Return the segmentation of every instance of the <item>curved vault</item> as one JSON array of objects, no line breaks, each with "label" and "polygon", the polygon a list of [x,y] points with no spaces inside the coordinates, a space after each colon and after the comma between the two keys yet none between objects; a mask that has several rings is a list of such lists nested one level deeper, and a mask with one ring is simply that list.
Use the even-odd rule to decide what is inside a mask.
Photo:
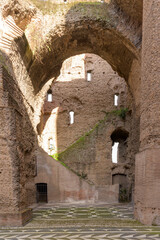
[{"label": "curved vault", "polygon": [[[19,49],[34,87],[35,93],[37,93],[49,79],[56,78],[59,74],[63,61],[71,56],[83,53],[93,53],[98,55],[107,61],[115,71],[117,71],[127,82],[132,63],[135,58],[139,59],[139,52],[138,48],[141,44],[141,26],[136,25],[132,20],[127,20],[130,18],[125,18],[116,1],[112,0],[109,4],[92,3],[92,4],[77,3],[70,6],[64,14],[52,15],[53,16],[46,15],[51,26],[55,18],[56,20],[56,25],[54,22],[53,27],[49,27],[50,30],[42,38],[44,39],[39,43],[39,47],[35,46],[33,47],[37,47],[34,55],[31,53],[29,59],[27,53],[28,49],[32,44],[32,38],[30,38],[26,35],[19,42]],[[36,27],[35,25],[33,34],[39,31],[39,36],[43,36],[43,30],[44,29],[39,29],[39,23]],[[27,31],[32,31],[32,25],[28,25]],[[21,49],[25,46],[25,50]],[[42,25],[42,28],[46,27]]]}]

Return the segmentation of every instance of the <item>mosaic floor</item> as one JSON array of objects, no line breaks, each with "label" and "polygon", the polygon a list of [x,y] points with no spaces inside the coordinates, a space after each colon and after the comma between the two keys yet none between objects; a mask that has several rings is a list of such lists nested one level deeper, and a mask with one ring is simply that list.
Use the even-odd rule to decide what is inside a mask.
[{"label": "mosaic floor", "polygon": [[66,208],[67,207],[55,207],[47,209],[48,208],[43,208],[37,209],[34,213],[34,219],[36,220],[40,220],[45,219],[43,220],[59,219],[63,220],[76,219],[99,219],[104,218],[102,219],[108,218],[129,219],[133,219],[133,210],[132,206],[122,206],[120,205],[116,207],[111,206],[103,207],[96,207],[92,206],[88,207],[78,207],[74,206]]},{"label": "mosaic floor", "polygon": [[123,239],[127,240],[132,239],[137,239],[141,240],[148,239],[152,239],[156,240],[160,239],[160,232],[158,233],[152,229],[148,228],[144,230],[146,231],[136,228],[132,229],[133,228],[104,228],[90,229],[84,230],[86,229],[72,228],[65,228],[63,229],[40,229],[36,230],[32,229],[22,229],[16,230],[14,229],[6,231],[7,230],[1,230],[0,233],[0,239],[25,240],[35,239],[39,240],[43,239],[64,240],[99,240],[110,239],[114,240]]},{"label": "mosaic floor", "polygon": [[[32,221],[24,227],[20,228],[0,229],[0,240],[4,239],[21,240],[32,240],[30,239],[39,240],[47,239],[60,240],[102,240],[106,239],[115,240],[123,239],[127,240],[134,239],[140,240],[149,239],[160,240],[160,227],[150,227],[144,226],[137,222],[133,218],[133,211],[132,206],[128,205],[106,206],[92,206],[86,207],[68,206],[62,206],[52,207],[45,205],[47,206],[40,206],[34,210],[33,214],[34,216]],[[71,222],[69,221],[73,221],[73,224],[66,226],[65,223]],[[119,226],[121,222],[122,223],[128,225],[130,226]],[[111,226],[113,224],[109,224],[114,220],[113,225],[116,223],[116,226]],[[79,223],[84,224],[83,227],[79,227]],[[92,227],[92,220],[94,220],[94,224]],[[101,221],[106,224],[101,225]],[[59,226],[56,225],[58,221]]]}]

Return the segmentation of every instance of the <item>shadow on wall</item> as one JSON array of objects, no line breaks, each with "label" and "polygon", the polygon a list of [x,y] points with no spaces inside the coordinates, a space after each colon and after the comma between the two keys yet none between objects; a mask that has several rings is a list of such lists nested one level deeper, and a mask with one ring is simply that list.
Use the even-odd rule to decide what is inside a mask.
[{"label": "shadow on wall", "polygon": [[[65,17],[66,27],[62,37],[57,39],[57,34],[53,31],[50,37],[50,45],[42,46],[43,51],[38,53],[34,57],[25,36],[17,41],[21,57],[30,76],[36,93],[42,88],[45,82],[52,77],[58,77],[62,63],[67,57],[84,52],[93,52],[98,54],[108,61],[116,71],[127,79],[131,64],[134,57],[134,49],[126,47],[123,37],[116,31],[112,31],[113,27],[110,24],[110,17],[107,12],[109,5],[107,4],[103,5],[99,4],[84,4],[78,3],[71,7],[68,11]],[[77,90],[77,96],[70,96],[72,104],[70,106],[68,99],[63,102],[63,106],[58,104],[59,119],[57,122],[57,134],[66,134],[68,139],[68,144],[70,143],[71,135],[75,133],[72,131],[64,131],[67,129],[63,129],[64,124],[67,124],[69,129],[71,129],[73,124],[69,124],[69,112],[74,112],[82,110],[84,104],[81,100]],[[79,136],[82,132],[77,120],[79,116],[80,119],[80,114],[74,114],[74,118],[76,119]],[[58,140],[57,143],[57,149],[65,149],[66,145]],[[90,117],[91,113],[94,120],[94,112],[88,112],[88,120]],[[41,130],[41,123],[38,127],[39,134],[41,133],[43,128]],[[77,24],[73,24],[73,20],[75,20],[77,16]],[[46,118],[45,125],[50,116],[50,113]],[[86,24],[86,14],[88,18],[88,24]],[[86,125],[86,131],[88,131],[88,125]],[[45,51],[46,47],[51,50]],[[57,103],[55,103],[55,108],[57,108]],[[114,19],[111,24],[114,25]],[[102,33],[101,36],[97,33]],[[88,98],[87,93],[85,98]],[[78,78],[75,82],[80,80]],[[56,62],[56,65],[52,64]],[[89,84],[87,81],[85,84]],[[65,89],[65,83],[63,87]],[[89,125],[93,127],[93,124]],[[103,18],[102,20],[101,14]]]},{"label": "shadow on wall", "polygon": [[[93,65],[93,55],[89,54],[85,54],[84,63],[87,61],[89,65],[85,65],[83,78],[71,79],[76,75],[81,76],[79,66],[71,68],[68,64],[63,65],[68,67],[65,75],[63,75],[63,69],[60,77],[52,86],[52,102],[45,102],[43,110],[44,115],[41,118],[41,122],[38,126],[40,130],[42,140],[41,145],[45,151],[52,155],[60,162],[67,167],[71,169],[80,177],[91,182],[100,187],[108,185],[111,186],[119,182],[113,182],[113,175],[118,173],[127,175],[126,180],[128,182],[128,175],[131,174],[132,166],[128,159],[127,139],[129,134],[130,128],[131,117],[130,113],[122,117],[111,115],[106,118],[106,112],[120,113],[119,106],[114,106],[114,97],[115,91],[121,93],[119,102],[120,106],[126,105],[128,93],[124,94],[123,83],[115,74],[113,71],[109,70],[109,74],[107,71],[108,63],[105,69],[105,65],[101,58],[95,55],[98,66]],[[118,141],[120,145],[119,158],[118,164],[116,166],[112,163],[111,150],[113,141]],[[126,200],[124,201],[129,201],[129,191],[127,190],[126,197],[120,197]],[[103,65],[103,69],[99,69],[99,62]],[[131,161],[134,161],[132,156],[130,156]],[[121,88],[117,87],[118,82]],[[51,89],[47,92],[51,94]],[[128,189],[129,183],[128,185],[124,187]],[[96,66],[99,71],[96,72]],[[43,178],[38,180],[42,182]],[[132,179],[129,180],[131,183]]]},{"label": "shadow on wall", "polygon": [[55,203],[65,202],[75,204],[81,203],[81,204],[101,202],[110,203],[118,203],[119,185],[117,184],[109,186],[96,186],[85,180],[79,176],[73,171],[67,167],[65,167],[58,161],[56,161],[43,150],[39,148],[37,152],[38,164],[38,170],[39,174],[35,177],[35,182],[37,189],[37,202],[50,202]]},{"label": "shadow on wall", "polygon": [[[124,38],[120,32],[115,30],[117,26],[117,22],[122,23],[120,17],[114,16],[117,14],[111,14],[110,8],[112,4],[102,3],[104,4],[98,3],[75,3],[72,5],[67,5],[68,9],[65,16],[65,23],[62,27],[59,23],[59,29],[63,28],[61,36],[57,38],[57,33],[55,29],[52,29],[48,35],[47,42],[41,43],[41,50],[37,50],[33,60],[32,54],[29,52],[27,60],[27,53],[31,50],[27,50],[27,42],[24,38],[20,44],[25,51],[20,50],[23,59],[26,59],[26,66],[34,87],[35,93],[39,92],[47,81],[52,78],[57,78],[60,73],[60,69],[64,60],[74,55],[80,54],[84,52],[94,53],[97,54],[109,62],[113,69],[119,73],[119,75],[128,80],[128,78],[133,59],[136,58],[137,52],[133,42],[133,44]],[[139,38],[134,36],[135,42],[140,41]]]},{"label": "shadow on wall", "polygon": [[[5,53],[0,52],[0,86],[1,102],[0,106],[1,116],[0,120],[1,132],[1,142],[0,146],[1,150],[1,169],[0,178],[1,186],[0,197],[1,201],[0,208],[0,225],[20,225],[27,221],[31,216],[31,212],[27,210],[29,205],[35,201],[35,193],[34,178],[36,174],[36,161],[35,150],[37,142],[36,141],[36,135],[32,126],[31,118],[33,118],[34,110],[27,102],[22,92],[20,91],[18,83],[15,78],[11,62]],[[14,213],[15,219],[14,221],[11,213]],[[5,217],[5,222],[1,219]]]}]

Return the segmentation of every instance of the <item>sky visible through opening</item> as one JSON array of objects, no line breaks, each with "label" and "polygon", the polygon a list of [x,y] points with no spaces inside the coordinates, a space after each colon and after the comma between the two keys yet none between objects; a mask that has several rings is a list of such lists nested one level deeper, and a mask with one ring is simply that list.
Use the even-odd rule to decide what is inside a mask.
[{"label": "sky visible through opening", "polygon": [[112,147],[112,162],[114,163],[118,163],[118,150],[119,142],[114,142],[114,145]]}]

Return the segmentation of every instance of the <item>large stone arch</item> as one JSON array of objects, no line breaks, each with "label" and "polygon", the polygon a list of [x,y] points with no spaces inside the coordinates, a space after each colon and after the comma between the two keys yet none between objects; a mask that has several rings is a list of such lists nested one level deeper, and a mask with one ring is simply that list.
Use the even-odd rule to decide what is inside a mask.
[{"label": "large stone arch", "polygon": [[[35,17],[28,21],[19,21],[17,14],[14,10],[13,0],[10,11],[9,12],[9,5],[6,12],[11,15],[12,15],[18,25],[25,29],[26,26],[28,26],[22,38],[18,39],[14,45],[13,51],[16,56],[13,60],[13,68],[17,67],[20,62],[22,71],[15,71],[15,78],[19,86],[23,93],[23,97],[26,98],[27,102],[30,106],[32,111],[30,114],[34,118],[36,114],[36,107],[35,100],[42,98],[41,92],[48,80],[56,78],[59,74],[62,63],[67,58],[74,55],[86,52],[90,53],[94,53],[100,56],[108,62],[112,67],[116,71],[127,81],[133,91],[134,91],[134,87],[132,83],[133,78],[129,79],[135,60],[139,66],[140,60],[140,53],[139,49],[141,45],[141,26],[140,22],[135,22],[133,16],[127,17],[124,15],[125,8],[119,8],[118,1],[113,1],[109,4],[106,3],[104,8],[100,5],[96,5],[96,10],[98,6],[101,9],[97,16],[94,11],[83,11],[82,4],[77,4],[68,9],[65,15],[59,17],[58,21],[50,27],[48,32],[44,33],[37,23],[34,29],[32,29],[34,21],[38,20],[40,11]],[[34,41],[32,37],[34,33],[38,33],[37,36],[39,37],[38,41]],[[47,16],[48,22],[51,23],[53,19],[52,16]],[[35,130],[36,121],[32,120],[32,124]],[[91,6],[86,4],[86,9],[92,8]],[[18,15],[21,16],[21,9],[20,7]],[[45,20],[41,25],[45,27]],[[136,82],[139,87],[139,78]],[[17,0],[18,4],[24,3]],[[139,91],[138,86],[135,91]],[[18,60],[14,62],[17,56]],[[41,42],[40,36],[43,37]],[[38,42],[39,46],[35,46]],[[28,86],[23,87],[28,84]]]},{"label": "large stone arch", "polygon": [[[141,46],[141,34],[139,30],[139,26],[130,21],[129,20],[127,30],[123,24],[127,22],[118,11],[113,8],[113,4],[105,4],[105,12],[101,4],[96,6],[103,15],[96,17],[93,7],[95,7],[94,4],[85,4],[85,14],[81,9],[83,5],[79,3],[70,8],[65,15],[64,19],[53,26],[40,43],[40,47],[36,49],[34,57],[30,63],[28,70],[30,76],[36,93],[37,93],[50,78],[54,78],[58,76],[62,64],[64,60],[74,55],[87,52],[96,54],[105,59],[120,76],[124,77],[127,82],[134,58],[139,61],[140,57],[139,47]],[[28,39],[32,46],[32,39],[30,35]],[[87,15],[88,11],[90,15]]]}]

